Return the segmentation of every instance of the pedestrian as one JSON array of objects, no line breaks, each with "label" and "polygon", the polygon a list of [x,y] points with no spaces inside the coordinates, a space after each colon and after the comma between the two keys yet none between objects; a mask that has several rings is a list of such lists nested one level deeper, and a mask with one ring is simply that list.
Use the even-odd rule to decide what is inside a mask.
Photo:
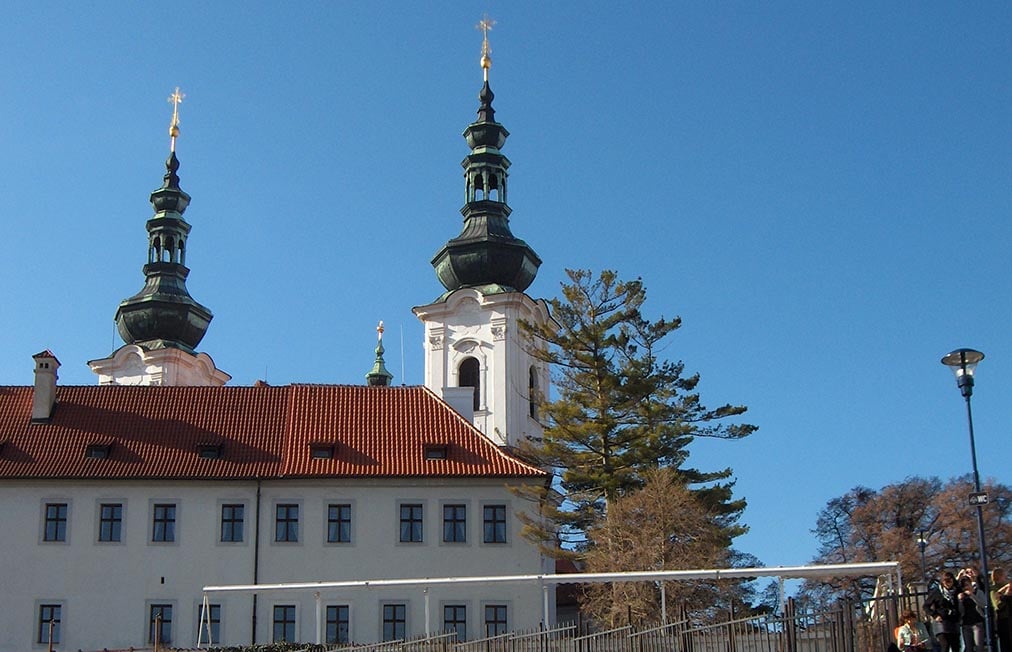
[{"label": "pedestrian", "polygon": [[1012,652],[1012,586],[1008,583],[1005,571],[999,567],[991,571],[991,602],[995,615],[995,633],[998,640],[1000,652]]},{"label": "pedestrian", "polygon": [[923,623],[919,621],[916,613],[910,609],[901,614],[901,619],[904,624],[898,628],[897,635],[897,646],[901,652],[920,652],[932,649],[931,639]]},{"label": "pedestrian", "polygon": [[939,584],[931,589],[924,603],[924,609],[933,621],[933,630],[937,641],[942,652],[960,652],[960,613],[955,576],[950,572],[946,571],[941,574]]}]

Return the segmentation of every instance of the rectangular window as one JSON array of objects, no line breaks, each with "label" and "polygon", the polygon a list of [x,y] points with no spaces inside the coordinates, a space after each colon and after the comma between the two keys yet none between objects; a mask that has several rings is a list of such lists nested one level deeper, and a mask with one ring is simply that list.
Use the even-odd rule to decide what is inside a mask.
[{"label": "rectangular window", "polygon": [[102,542],[121,542],[122,516],[122,504],[100,504],[99,536],[98,540]]},{"label": "rectangular window", "polygon": [[327,539],[328,543],[349,543],[351,540],[351,505],[347,504],[332,504],[328,506]]},{"label": "rectangular window", "polygon": [[39,615],[37,643],[42,644],[59,644],[61,640],[61,627],[62,605],[58,604],[43,604],[39,606]]},{"label": "rectangular window", "polygon": [[461,543],[466,542],[466,506],[461,504],[443,505],[443,541],[448,542]]},{"label": "rectangular window", "polygon": [[153,519],[152,542],[175,542],[176,504],[155,504],[153,507]]},{"label": "rectangular window", "polygon": [[488,505],[484,507],[484,543],[506,543],[506,505]]},{"label": "rectangular window", "polygon": [[326,644],[342,644],[349,643],[349,607],[346,605],[328,605],[326,608]]},{"label": "rectangular window", "polygon": [[149,635],[148,642],[152,644],[168,644],[172,642],[171,630],[172,622],[172,604],[151,604],[149,612],[150,616],[149,623]]},{"label": "rectangular window", "polygon": [[242,542],[244,534],[244,504],[222,504],[221,521],[221,542]]},{"label": "rectangular window", "polygon": [[299,505],[295,504],[280,504],[276,506],[276,531],[275,542],[298,542],[298,534]]},{"label": "rectangular window", "polygon": [[296,607],[293,605],[275,605],[273,611],[273,642],[296,642],[296,626],[295,613]]},{"label": "rectangular window", "polygon": [[444,605],[443,612],[443,628],[444,632],[456,632],[456,641],[462,641],[466,640],[466,605]]},{"label": "rectangular window", "polygon": [[485,628],[487,637],[498,636],[507,632],[507,605],[485,605]]},{"label": "rectangular window", "polygon": [[205,643],[220,644],[221,604],[209,604],[206,614],[202,603],[198,608],[197,621],[199,630],[198,633],[198,639]]},{"label": "rectangular window", "polygon": [[383,641],[403,640],[406,636],[406,604],[385,604],[383,607]]},{"label": "rectangular window", "polygon": [[46,505],[45,510],[45,522],[44,541],[55,542],[66,542],[66,533],[68,510],[68,505],[65,503],[51,503]]},{"label": "rectangular window", "polygon": [[423,506],[419,504],[406,504],[400,506],[400,542],[422,542],[422,520]]}]

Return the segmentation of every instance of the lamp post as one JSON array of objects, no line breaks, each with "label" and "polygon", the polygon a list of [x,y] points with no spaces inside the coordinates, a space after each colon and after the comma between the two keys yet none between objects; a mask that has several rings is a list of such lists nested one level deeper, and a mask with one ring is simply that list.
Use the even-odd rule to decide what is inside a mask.
[{"label": "lamp post", "polygon": [[[941,359],[941,363],[951,368],[956,377],[957,384],[966,402],[974,487],[974,492],[970,497],[970,503],[976,505],[976,512],[979,546],[980,568],[981,574],[978,580],[978,586],[989,600],[988,573],[982,504],[986,501],[986,494],[982,494],[977,464],[971,405],[971,399],[974,383],[973,375],[977,365],[984,357],[983,353],[972,349],[962,348],[951,352]],[[991,651],[992,627],[990,609],[985,609],[985,651]]]},{"label": "lamp post", "polygon": [[917,538],[917,542],[919,546],[923,582],[928,583],[928,576],[926,571],[925,552],[927,541],[924,530],[923,529],[919,531]]}]

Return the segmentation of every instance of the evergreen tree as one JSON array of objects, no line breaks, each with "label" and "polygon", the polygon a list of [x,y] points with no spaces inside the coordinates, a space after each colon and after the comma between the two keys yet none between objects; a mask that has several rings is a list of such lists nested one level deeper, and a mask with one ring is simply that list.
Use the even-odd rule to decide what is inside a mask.
[{"label": "evergreen tree", "polygon": [[647,296],[641,280],[621,281],[613,271],[603,271],[596,279],[588,270],[567,270],[570,282],[562,285],[562,297],[550,302],[554,323],[524,326],[535,339],[534,355],[550,364],[558,399],[543,402],[540,413],[545,423],[544,437],[521,448],[534,462],[557,473],[555,485],[525,491],[526,496],[539,502],[540,514],[523,516],[526,537],[538,542],[546,552],[563,555],[583,545],[587,529],[605,514],[608,502],[643,486],[648,469],[673,468],[684,485],[691,488],[722,525],[726,545],[746,528],[737,523],[746,501],[732,498],[731,469],[705,472],[685,466],[690,442],[696,437],[742,438],[755,430],[755,425],[726,423],[723,419],[743,414],[747,408],[728,404],[714,409],[705,408],[697,394],[698,374],[685,375],[683,362],[672,362],[661,357],[666,337],[680,327],[680,318],[649,320],[642,311]]}]

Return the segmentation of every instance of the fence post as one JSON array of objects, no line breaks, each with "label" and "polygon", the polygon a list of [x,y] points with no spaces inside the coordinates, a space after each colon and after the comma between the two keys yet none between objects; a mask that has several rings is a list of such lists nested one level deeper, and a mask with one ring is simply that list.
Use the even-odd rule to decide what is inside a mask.
[{"label": "fence post", "polygon": [[730,601],[728,632],[728,648],[729,652],[737,652],[736,638],[734,629],[735,625],[736,615],[733,597]]},{"label": "fence post", "polygon": [[797,641],[796,603],[794,597],[788,597],[785,607],[785,617],[784,622],[786,638],[786,648],[787,652],[798,652]]},{"label": "fence post", "polygon": [[679,607],[679,619],[684,624],[682,632],[682,648],[683,652],[692,652],[693,646],[691,635],[689,631],[691,628],[691,623],[688,622],[688,610],[683,602]]},{"label": "fence post", "polygon": [[854,605],[848,600],[845,604],[844,621],[845,652],[855,652],[856,649],[855,642]]}]

